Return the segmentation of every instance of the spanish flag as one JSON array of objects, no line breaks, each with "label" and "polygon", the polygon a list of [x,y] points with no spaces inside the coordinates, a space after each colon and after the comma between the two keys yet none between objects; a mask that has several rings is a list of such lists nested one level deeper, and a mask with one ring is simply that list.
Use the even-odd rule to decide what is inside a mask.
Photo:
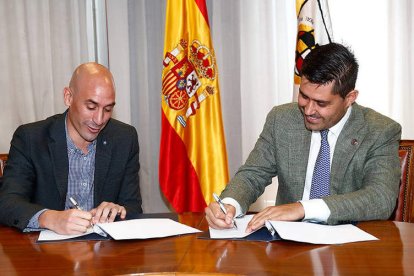
[{"label": "spanish flag", "polygon": [[227,158],[221,113],[221,108],[217,67],[215,55],[210,35],[209,22],[205,0],[167,0],[162,82],[162,93],[161,134],[159,168],[159,178],[161,190],[176,212],[180,213],[188,211],[195,212],[202,212],[207,205],[213,200],[212,193],[221,193],[229,179],[228,174]]},{"label": "spanish flag", "polygon": [[300,74],[303,61],[307,54],[317,45],[329,44],[333,39],[331,22],[327,0],[296,0],[296,4],[297,24],[298,28],[297,35],[297,40],[295,56],[294,88],[293,100],[297,101],[298,92],[300,84]]}]

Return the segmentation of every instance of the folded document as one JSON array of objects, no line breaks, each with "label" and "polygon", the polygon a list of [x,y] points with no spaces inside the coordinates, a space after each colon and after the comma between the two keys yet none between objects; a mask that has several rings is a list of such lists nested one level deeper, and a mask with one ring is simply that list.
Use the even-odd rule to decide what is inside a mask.
[{"label": "folded document", "polygon": [[209,227],[209,236],[205,237],[206,236],[199,236],[199,238],[222,239],[248,240],[255,241],[265,241],[280,240],[280,237],[276,237],[276,235],[271,235],[271,233],[264,228],[259,229],[252,233],[246,233],[246,229],[248,224],[254,215],[246,215],[240,218],[234,218],[237,225],[237,228],[224,229],[220,230]]},{"label": "folded document", "polygon": [[199,230],[167,218],[147,218],[145,219],[136,219],[106,223],[96,224],[85,233],[77,235],[61,235],[49,230],[44,230],[40,232],[38,242],[65,240],[73,239],[92,234],[98,234],[104,237],[109,236],[115,240],[138,239],[145,239],[166,237],[171,236],[202,232]]},{"label": "folded document", "polygon": [[270,224],[282,239],[316,244],[340,244],[353,242],[377,240],[379,239],[370,234],[351,224],[333,225],[329,225],[307,222],[298,222],[276,221],[269,221]]},{"label": "folded document", "polygon": [[[266,221],[265,226],[253,233],[246,233],[247,225],[253,216],[254,215],[247,215],[241,218],[236,218],[238,228],[219,230],[209,227],[210,237],[212,239],[235,239],[256,240],[271,241],[280,239],[317,244],[339,244],[353,242],[374,240],[378,240],[377,238],[366,232],[351,224],[335,225],[328,225],[306,222],[269,221]],[[254,233],[259,232],[263,233],[268,231],[271,235],[267,235],[265,239],[255,238],[255,236],[260,236]],[[263,234],[260,235],[264,238]]]}]

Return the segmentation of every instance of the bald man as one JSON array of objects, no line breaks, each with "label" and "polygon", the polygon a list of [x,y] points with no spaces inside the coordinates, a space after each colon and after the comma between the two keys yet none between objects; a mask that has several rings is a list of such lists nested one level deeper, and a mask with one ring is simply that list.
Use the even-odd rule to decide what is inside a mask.
[{"label": "bald man", "polygon": [[134,127],[111,118],[115,103],[115,87],[112,75],[107,68],[99,64],[91,62],[80,65],[73,73],[69,86],[64,88],[63,97],[67,110],[62,114],[58,114],[41,121],[20,126],[14,133],[11,143],[8,162],[4,171],[3,185],[0,190],[0,223],[27,231],[49,229],[61,234],[72,234],[85,233],[90,225],[100,222],[112,222],[118,217],[123,220],[127,214],[132,216],[142,212],[138,173],[139,169],[139,149],[137,133]]}]

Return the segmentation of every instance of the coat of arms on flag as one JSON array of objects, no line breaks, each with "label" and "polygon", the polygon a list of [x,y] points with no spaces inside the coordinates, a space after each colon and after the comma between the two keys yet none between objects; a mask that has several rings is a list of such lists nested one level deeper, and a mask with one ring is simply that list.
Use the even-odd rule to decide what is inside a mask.
[{"label": "coat of arms on flag", "polygon": [[[182,38],[175,48],[167,52],[163,62],[164,70],[168,71],[165,75],[162,84],[162,91],[165,101],[169,108],[176,110],[182,110],[190,103],[188,107],[182,115],[178,115],[177,119],[182,126],[186,128],[187,122],[187,118],[196,114],[196,110],[200,108],[202,102],[209,96],[214,94],[214,86],[208,83],[214,81],[216,76],[215,61],[214,54],[207,46],[203,45],[197,40],[192,41],[189,51],[187,49],[189,43]],[[188,51],[191,55],[187,56]]]},{"label": "coat of arms on flag", "polygon": [[329,43],[332,41],[332,29],[327,0],[296,0],[297,24],[297,40],[295,56],[294,85],[295,83],[293,99],[297,100],[298,91],[300,83],[300,74],[303,61],[307,54],[317,45],[321,45]]}]

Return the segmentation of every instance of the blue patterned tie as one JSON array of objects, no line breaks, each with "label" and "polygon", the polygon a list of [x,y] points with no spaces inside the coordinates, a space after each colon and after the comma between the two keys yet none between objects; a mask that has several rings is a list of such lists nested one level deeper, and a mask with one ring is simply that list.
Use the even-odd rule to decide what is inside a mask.
[{"label": "blue patterned tie", "polygon": [[327,138],[329,129],[320,131],[321,135],[321,145],[319,153],[317,157],[313,174],[310,195],[310,199],[321,198],[330,195],[330,149],[329,144]]}]

